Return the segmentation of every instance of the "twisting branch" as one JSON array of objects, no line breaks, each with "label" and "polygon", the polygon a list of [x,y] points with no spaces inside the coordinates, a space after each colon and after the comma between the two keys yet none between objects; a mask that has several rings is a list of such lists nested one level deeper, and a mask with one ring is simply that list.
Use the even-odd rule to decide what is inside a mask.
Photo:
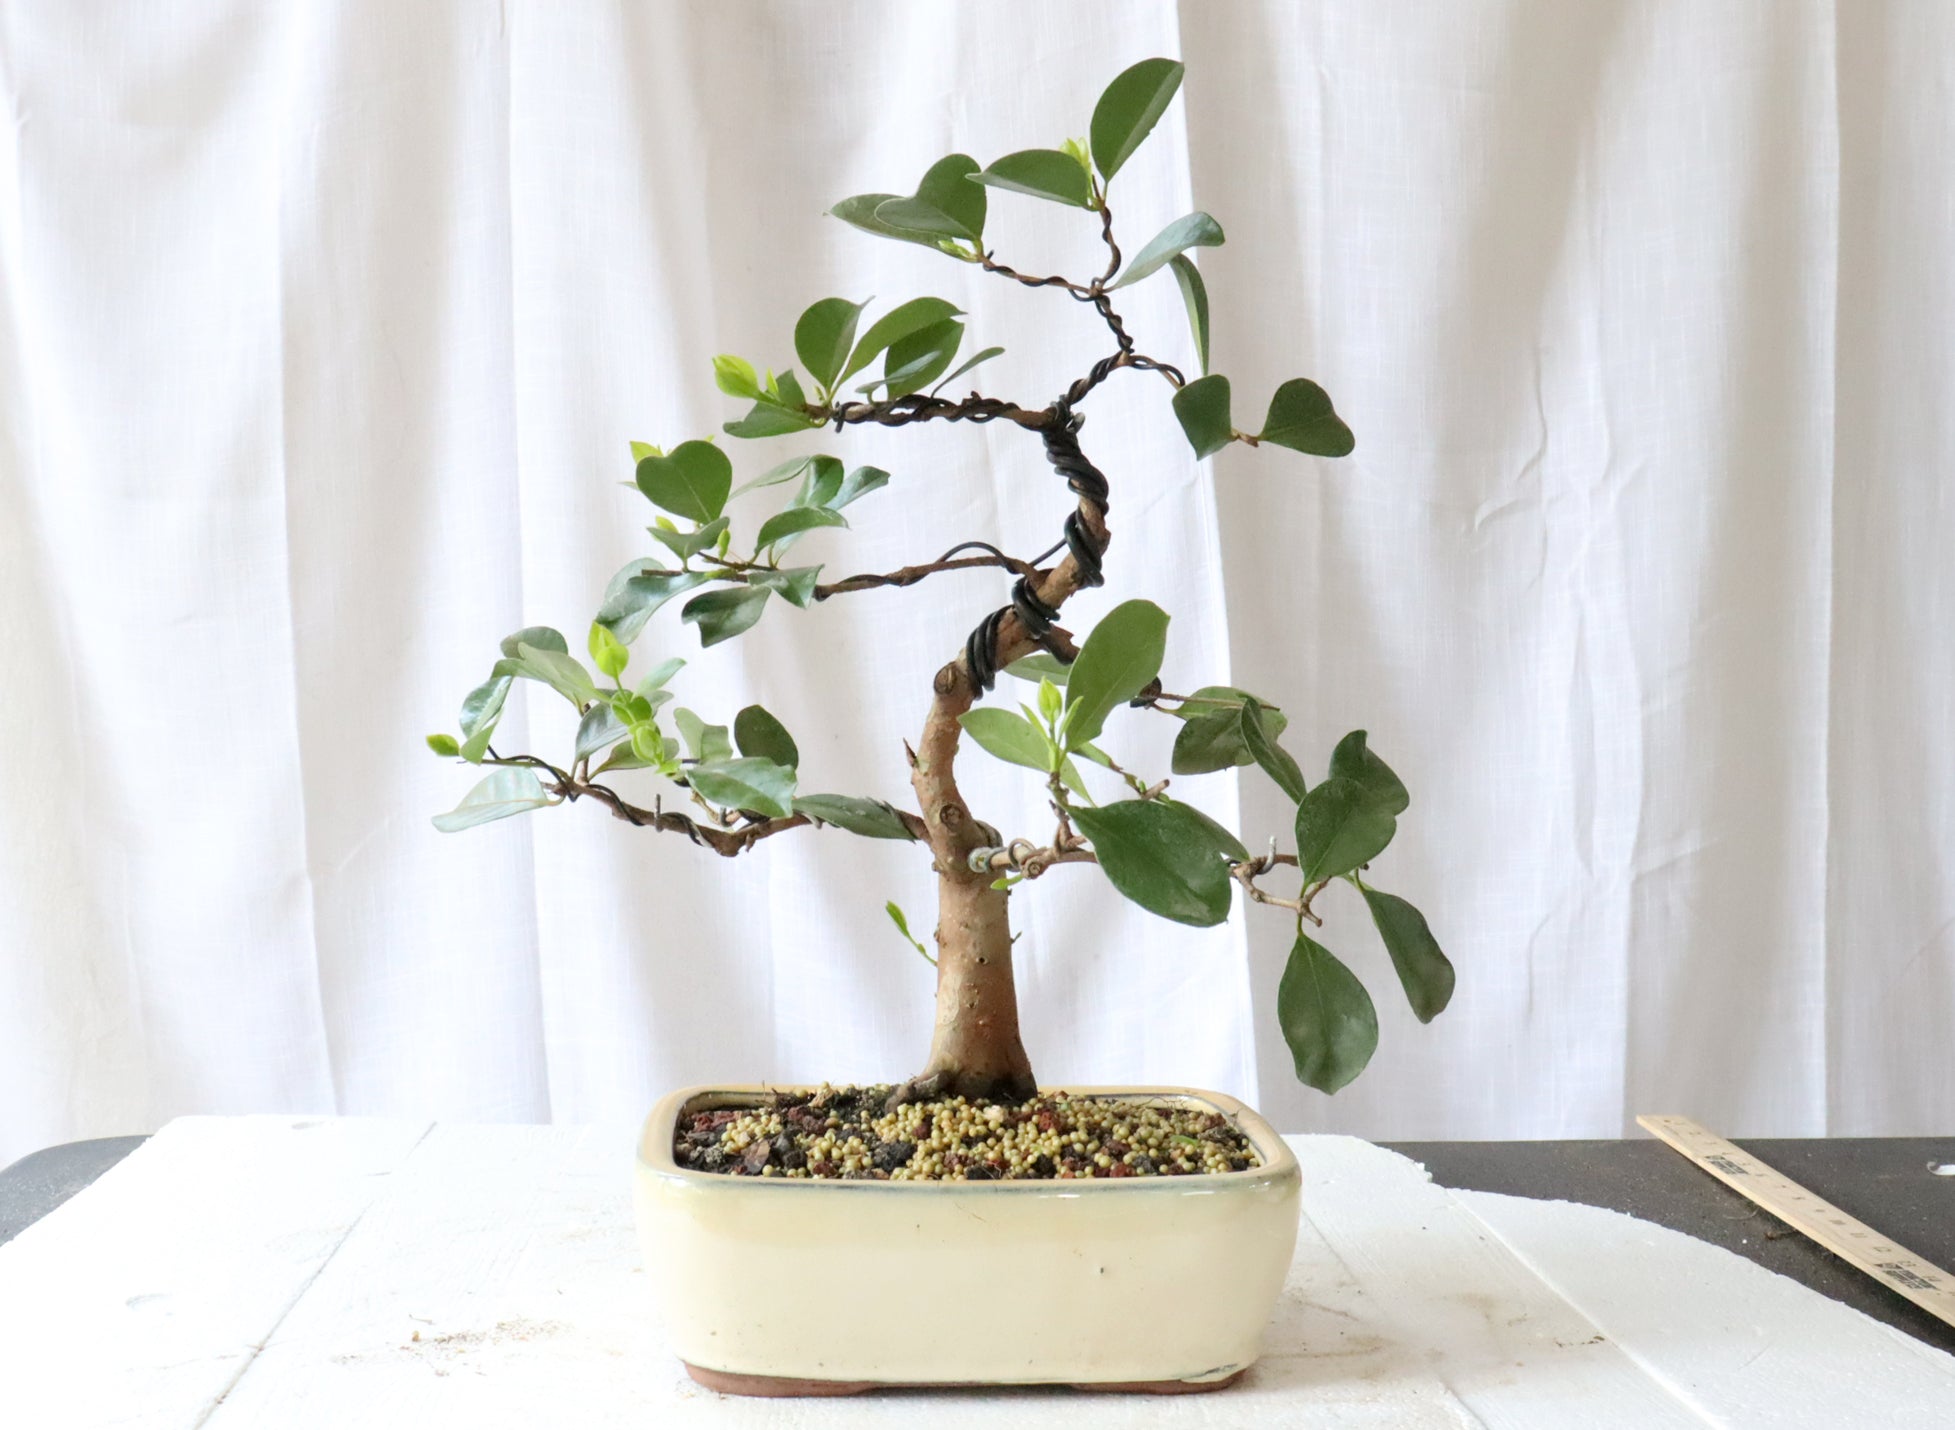
[{"label": "twisting branch", "polygon": [[1095,302],[1095,293],[1091,287],[1074,282],[1061,276],[1035,277],[1021,273],[1006,265],[995,262],[991,254],[987,253],[980,257],[980,264],[984,271],[997,274],[1028,287],[1058,287],[1067,292],[1079,302]]},{"label": "twisting branch", "polygon": [[[1001,568],[1031,579],[1037,579],[1039,572],[1033,563],[1014,558],[981,541],[970,541],[953,548],[935,561],[905,567],[891,573],[855,575],[834,583],[817,585],[814,594],[816,601],[826,600],[833,596],[867,589],[912,586],[931,575],[948,571],[979,568]],[[956,553],[978,547],[988,553],[984,556],[960,557]]]},{"label": "twisting branch", "polygon": [[900,426],[928,420],[967,421],[982,423],[1003,419],[1028,429],[1039,430],[1050,424],[1049,411],[1027,409],[1012,403],[975,394],[956,402],[920,393],[913,393],[903,397],[875,402],[845,402],[827,409],[826,420],[835,422],[838,432],[850,425],[873,424],[887,426]]}]

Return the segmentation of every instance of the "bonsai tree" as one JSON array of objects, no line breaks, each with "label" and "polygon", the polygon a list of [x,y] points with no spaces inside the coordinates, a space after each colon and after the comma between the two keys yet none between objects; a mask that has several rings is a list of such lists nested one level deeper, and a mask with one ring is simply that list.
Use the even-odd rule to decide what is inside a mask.
[{"label": "bonsai tree", "polygon": [[[1146,600],[1119,604],[1081,641],[1058,624],[1068,598],[1102,582],[1113,487],[1079,444],[1082,410],[1104,382],[1131,372],[1160,381],[1198,458],[1237,442],[1338,458],[1354,441],[1322,387],[1299,377],[1277,387],[1258,432],[1235,427],[1228,378],[1207,371],[1210,310],[1191,250],[1223,243],[1222,227],[1201,211],[1173,221],[1127,261],[1116,239],[1110,186],[1178,91],[1184,66],[1153,58],[1120,73],[1096,104],[1087,142],[1011,153],[987,166],[958,153],[932,164],[912,195],[860,194],[830,212],[868,235],[913,244],[1093,309],[1112,347],[1051,401],[1035,406],[980,393],[940,395],[1002,349],[987,346],[959,364],[964,315],[941,297],[913,297],[863,324],[866,304],[830,296],[799,315],[792,343],[806,378],[725,355],[713,360],[720,389],[753,405],[723,430],[743,441],[862,424],[1006,423],[1023,430],[1074,498],[1058,542],[1028,558],[976,539],[901,570],[824,581],[821,566],[790,564],[794,546],[809,531],[849,525],[844,511],[889,483],[887,472],[821,455],[794,457],[735,487],[733,460],[712,437],[664,449],[633,443],[637,487],[660,513],[649,532],[663,550],[616,573],[589,632],[587,667],[555,629],[532,626],[509,635],[487,680],[465,697],[458,734],[429,737],[435,752],[494,768],[437,827],[450,831],[559,803],[591,800],[632,826],[675,835],[729,859],[799,829],[917,843],[937,876],[936,1024],[928,1060],[891,1101],[947,1096],[1017,1102],[1036,1093],[1033,1067],[1020,1040],[1009,911],[1014,891],[1064,865],[1095,865],[1117,892],[1160,917],[1199,927],[1223,922],[1237,893],[1292,920],[1296,939],[1277,993],[1280,1024],[1302,1082],[1331,1093],[1362,1071],[1378,1040],[1374,1004],[1360,980],[1313,936],[1315,896],[1339,878],[1362,893],[1417,1017],[1429,1021],[1449,1000],[1455,975],[1417,909],[1364,877],[1409,803],[1404,786],[1357,730],[1334,746],[1325,779],[1313,783],[1281,743],[1286,718],[1275,704],[1238,689],[1208,685],[1170,694],[1160,679],[1169,616]],[[656,610],[684,596],[680,614],[706,647],[737,638],[768,613],[975,569],[1010,576],[1010,600],[983,620],[931,680],[928,710],[908,758],[914,810],[855,795],[802,791],[797,743],[773,713],[749,704],[726,727],[669,704],[682,659],[667,657],[632,675],[632,646]],[[1256,766],[1296,805],[1293,848],[1258,851],[1173,793],[1170,779],[1124,767],[1101,741],[1111,716],[1128,706],[1178,719],[1172,776]],[[1108,253],[1104,271],[1083,280],[1023,273],[999,261],[983,240],[988,198],[995,191],[1079,209],[1097,223]],[[988,755],[1032,771],[1050,797],[1051,829],[1005,834],[968,807],[957,779],[967,740]],[[578,711],[575,743],[567,759],[501,751],[491,742],[514,680],[547,684]],[[1141,350],[1117,311],[1122,290],[1166,271],[1184,296],[1198,377]],[[607,777],[644,769],[667,783],[647,804],[628,799]],[[728,510],[735,497],[792,494],[756,524]],[[1003,675],[1024,678],[1028,700],[981,704]]]}]

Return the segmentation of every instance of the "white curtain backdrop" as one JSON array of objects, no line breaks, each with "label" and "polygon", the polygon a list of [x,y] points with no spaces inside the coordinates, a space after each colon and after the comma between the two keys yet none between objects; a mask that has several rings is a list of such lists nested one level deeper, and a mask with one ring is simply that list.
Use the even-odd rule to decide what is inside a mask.
[{"label": "white curtain backdrop", "polygon": [[[828,833],[786,836],[733,863],[577,808],[442,837],[428,826],[473,780],[422,749],[520,624],[582,632],[613,569],[649,550],[626,444],[704,436],[737,410],[712,387],[711,353],[790,363],[792,318],[816,297],[943,295],[970,312],[973,344],[1005,344],[983,387],[1042,403],[1106,347],[1087,311],[820,216],[844,194],[902,189],[953,148],[987,158],[1080,133],[1102,83],[1148,54],[1187,59],[1185,95],[1114,188],[1127,249],[1197,205],[1231,235],[1200,259],[1214,298],[1215,361],[1252,414],[1285,377],[1321,379],[1360,435],[1347,462],[1241,449],[1192,461],[1156,381],[1126,374],[1094,398],[1083,440],[1115,482],[1109,586],[1067,612],[1074,628],[1129,595],[1171,609],[1170,688],[1231,680],[1282,703],[1307,766],[1360,725],[1415,793],[1378,881],[1423,905],[1460,970],[1453,1009],[1417,1026],[1355,899],[1327,898],[1328,932],[1378,995],[1383,1043],[1372,1070],[1333,1100],[1296,1084],[1274,1019],[1284,924],[1260,910],[1198,933],[1125,906],[1091,869],[1061,869],[1015,900],[1028,1039],[1045,1080],[1181,1081],[1249,1095],[1285,1127],[1397,1137],[1616,1136],[1636,1111],[1685,1111],[1735,1134],[1918,1133],[1955,1125],[1955,585],[1947,391],[1955,342],[1955,5],[1734,0],[1229,3],[236,3],[4,0],[0,24],[0,587],[8,649],[0,719],[0,1161],[63,1138],[148,1129],[179,1113],[278,1110],[524,1120],[626,1118],[678,1081],[900,1078],[928,1043],[931,973],[883,921],[888,897],[929,925],[930,877],[913,849]],[[929,675],[1006,586],[986,572],[769,615],[747,639],[704,652],[668,608],[638,650],[688,655],[683,701],[721,719],[757,698],[797,732],[810,786],[906,799],[900,742],[920,725]],[[896,479],[803,549],[838,574],[925,559],[970,536],[1030,554],[1055,537],[1067,499],[1023,433],[966,427],[819,438]],[[1041,272],[1086,272],[1097,238],[1083,215],[994,194],[991,238],[1002,260]],[[1034,782],[974,759],[967,792],[1001,828],[1042,824]],[[1128,319],[1146,347],[1187,358],[1180,299],[1166,275],[1133,289]],[[544,691],[507,728],[543,749],[568,746],[562,702]],[[1169,723],[1134,713],[1115,739],[1142,768],[1165,770]],[[1246,780],[1240,813],[1252,843],[1283,828],[1278,797]],[[1235,781],[1211,775],[1185,789],[1223,821],[1238,817]],[[796,445],[732,443],[742,478]]]}]

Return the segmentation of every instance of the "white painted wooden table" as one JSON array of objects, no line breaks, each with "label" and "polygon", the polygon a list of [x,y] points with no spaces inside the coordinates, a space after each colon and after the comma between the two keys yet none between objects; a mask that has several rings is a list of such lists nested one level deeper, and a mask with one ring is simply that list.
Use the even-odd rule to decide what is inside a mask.
[{"label": "white painted wooden table", "polygon": [[1415,1164],[1352,1138],[1294,1138],[1305,1172],[1306,1223],[1264,1360],[1233,1391],[1144,1401],[1067,1392],[884,1394],[844,1401],[741,1401],[694,1387],[660,1343],[635,1245],[627,1189],[633,1129],[456,1126],[279,1118],[188,1118],[171,1124],[96,1184],[0,1249],[0,1425],[16,1430],[68,1427],[416,1427],[745,1427],[1039,1425],[1506,1427],[1534,1430],[1776,1425],[1826,1427],[1955,1425],[1955,1359],[1723,1251],[1610,1211],[1436,1188]]}]

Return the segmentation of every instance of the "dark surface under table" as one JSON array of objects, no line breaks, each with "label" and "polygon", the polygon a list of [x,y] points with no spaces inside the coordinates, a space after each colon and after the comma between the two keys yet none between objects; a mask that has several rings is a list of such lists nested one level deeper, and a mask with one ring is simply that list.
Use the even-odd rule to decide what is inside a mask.
[{"label": "dark surface under table", "polygon": [[[1955,1330],[1790,1228],[1655,1139],[1585,1141],[1392,1143],[1385,1146],[1424,1164],[1441,1186],[1582,1203],[1620,1211],[1728,1249],[1953,1354]],[[1744,1140],[1737,1144],[1792,1180],[1944,1270],[1955,1269],[1955,1175],[1937,1175],[1931,1168],[1955,1163],[1955,1137],[1913,1138]],[[67,1144],[35,1153],[0,1172],[0,1244],[93,1182],[143,1141],[139,1136]]]}]

